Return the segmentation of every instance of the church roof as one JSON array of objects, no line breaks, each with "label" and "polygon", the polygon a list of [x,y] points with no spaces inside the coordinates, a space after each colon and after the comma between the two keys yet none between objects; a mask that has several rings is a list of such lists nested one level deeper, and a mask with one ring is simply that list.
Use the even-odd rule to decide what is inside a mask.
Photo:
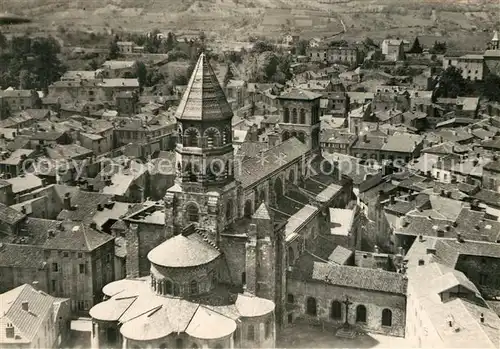
[{"label": "church roof", "polygon": [[199,121],[204,120],[214,120],[229,119],[234,115],[227,101],[224,93],[218,81],[216,76],[205,55],[202,53],[199,58],[197,63],[194,69],[177,111],[176,117],[180,120],[195,120]]},{"label": "church roof", "polygon": [[220,252],[205,241],[196,238],[197,233],[189,236],[178,235],[167,240],[149,252],[148,256],[149,262],[165,267],[170,267],[174,268],[185,267],[192,267],[206,264],[214,260],[220,256]]},{"label": "church roof", "polygon": [[262,203],[257,210],[253,215],[253,218],[259,219],[270,220],[272,219],[270,213],[265,204],[266,203]]}]

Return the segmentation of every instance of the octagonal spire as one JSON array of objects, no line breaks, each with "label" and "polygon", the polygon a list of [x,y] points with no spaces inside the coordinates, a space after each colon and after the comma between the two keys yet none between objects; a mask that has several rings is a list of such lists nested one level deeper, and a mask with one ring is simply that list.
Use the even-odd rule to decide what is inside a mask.
[{"label": "octagonal spire", "polygon": [[177,110],[176,117],[180,120],[195,120],[199,121],[208,120],[206,121],[229,119],[234,115],[227,101],[224,93],[213,70],[208,61],[207,57],[202,53],[198,60],[191,76],[185,92]]}]

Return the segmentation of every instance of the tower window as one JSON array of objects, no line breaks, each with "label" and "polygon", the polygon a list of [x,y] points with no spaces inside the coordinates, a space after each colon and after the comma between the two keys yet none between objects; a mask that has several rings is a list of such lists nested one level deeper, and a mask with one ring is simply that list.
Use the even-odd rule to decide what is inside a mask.
[{"label": "tower window", "polygon": [[229,222],[231,221],[233,214],[232,214],[233,209],[232,200],[228,200],[228,202],[226,204],[226,221]]},{"label": "tower window", "polygon": [[190,293],[191,295],[195,295],[199,293],[198,290],[198,285],[197,281],[193,280],[190,283]]},{"label": "tower window", "polygon": [[293,124],[297,124],[298,120],[297,109],[295,108],[293,108],[292,113],[292,122]]},{"label": "tower window", "polygon": [[253,325],[249,325],[247,331],[247,340],[252,341],[256,340],[255,339],[255,330]]},{"label": "tower window", "polygon": [[194,128],[188,128],[185,133],[185,146],[191,147],[195,147],[198,146],[199,134],[198,130]]},{"label": "tower window", "polygon": [[186,210],[187,214],[187,218],[189,222],[198,222],[199,218],[199,212],[198,207],[194,204],[189,204]]},{"label": "tower window", "polygon": [[300,111],[300,123],[302,124],[306,124],[306,116],[305,111],[306,110],[302,109]]},{"label": "tower window", "polygon": [[205,136],[207,144],[207,147],[211,148],[212,147],[216,147],[220,145],[220,135],[219,131],[215,128],[212,127],[212,128],[207,129],[205,132]]},{"label": "tower window", "polygon": [[289,108],[284,108],[284,115],[283,122],[285,123],[289,123],[290,121],[290,113]]}]

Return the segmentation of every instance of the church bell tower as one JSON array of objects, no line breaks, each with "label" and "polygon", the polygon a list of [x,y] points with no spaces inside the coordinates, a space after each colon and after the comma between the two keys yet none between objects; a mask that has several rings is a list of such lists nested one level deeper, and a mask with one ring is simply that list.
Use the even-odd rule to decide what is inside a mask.
[{"label": "church bell tower", "polygon": [[234,163],[231,122],[233,114],[220,85],[206,56],[202,52],[194,69],[185,92],[176,113],[178,139],[175,150],[176,154],[176,177],[174,186],[168,189],[165,196],[166,214],[165,220],[167,232],[167,237],[178,234],[188,225],[193,223],[206,231],[208,239],[213,243],[218,244],[220,232],[237,218],[238,213],[237,187],[234,177]]}]

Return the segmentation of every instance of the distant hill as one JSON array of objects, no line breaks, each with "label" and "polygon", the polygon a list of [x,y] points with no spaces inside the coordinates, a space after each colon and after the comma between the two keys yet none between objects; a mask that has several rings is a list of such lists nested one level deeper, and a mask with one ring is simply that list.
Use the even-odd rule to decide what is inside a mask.
[{"label": "distant hill", "polygon": [[[287,32],[298,33],[303,37],[328,36],[342,31],[344,22],[347,32],[345,38],[369,36],[375,39],[382,39],[390,35],[405,37],[413,37],[417,34],[438,35],[453,38],[467,45],[467,40],[463,41],[471,32],[477,32],[476,36],[486,39],[495,28],[500,28],[500,2],[495,0],[293,0],[17,0],[4,2],[2,10],[32,18],[38,27],[54,30],[61,25],[69,30],[75,28],[93,31],[108,30],[112,28],[130,31],[146,31],[157,28],[163,31],[172,30],[179,32],[195,32],[203,31],[208,35],[235,40],[245,39],[250,35],[280,36]],[[469,44],[478,45],[477,38]]]}]

